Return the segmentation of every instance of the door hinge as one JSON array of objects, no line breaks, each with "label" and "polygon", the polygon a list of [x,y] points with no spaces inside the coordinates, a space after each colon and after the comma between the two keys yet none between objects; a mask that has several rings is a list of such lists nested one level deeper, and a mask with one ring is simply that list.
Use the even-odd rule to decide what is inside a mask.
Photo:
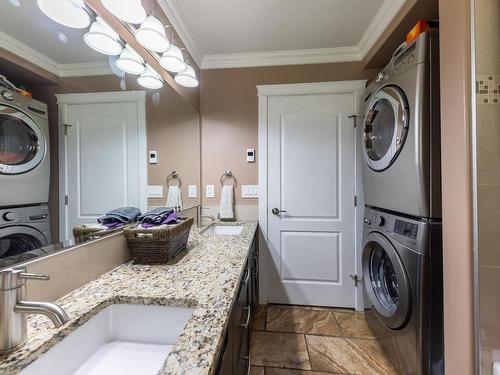
[{"label": "door hinge", "polygon": [[64,204],[67,205],[68,205],[69,201],[69,199],[68,195],[65,195],[64,200]]},{"label": "door hinge", "polygon": [[64,130],[64,135],[67,135],[68,133],[68,128],[72,126],[73,125],[67,124],[63,124]]},{"label": "door hinge", "polygon": [[357,207],[357,197],[355,194],[354,199],[354,206]]},{"label": "door hinge", "polygon": [[355,288],[356,287],[358,286],[358,283],[363,282],[363,277],[359,275],[349,275],[349,277],[353,280]]},{"label": "door hinge", "polygon": [[357,117],[359,116],[355,115],[349,115],[348,118],[351,119],[352,117],[353,121],[353,127],[356,128],[357,126]]}]

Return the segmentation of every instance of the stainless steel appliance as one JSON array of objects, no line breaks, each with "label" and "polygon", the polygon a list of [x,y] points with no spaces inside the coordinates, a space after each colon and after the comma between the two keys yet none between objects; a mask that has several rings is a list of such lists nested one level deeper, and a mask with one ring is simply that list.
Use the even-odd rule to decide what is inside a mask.
[{"label": "stainless steel appliance", "polygon": [[439,75],[438,32],[425,32],[410,44],[400,47],[394,54],[390,62],[367,88],[364,101],[363,146],[364,161],[363,168],[364,199],[366,205],[390,210],[418,217],[441,218],[440,151]]},{"label": "stainless steel appliance", "polygon": [[20,256],[21,254],[29,252],[50,244],[50,225],[49,221],[48,208],[46,204],[32,206],[0,209],[0,259],[15,256]]},{"label": "stainless steel appliance", "polygon": [[0,87],[0,207],[44,203],[48,202],[50,173],[49,148],[49,128],[46,104],[37,101],[20,95],[14,91]]},{"label": "stainless steel appliance", "polygon": [[443,343],[442,266],[441,222],[433,220],[397,215],[384,211],[366,208],[365,212],[364,235],[362,262],[364,284],[372,306],[372,313],[367,313],[367,321],[387,356],[401,375],[443,375]]}]

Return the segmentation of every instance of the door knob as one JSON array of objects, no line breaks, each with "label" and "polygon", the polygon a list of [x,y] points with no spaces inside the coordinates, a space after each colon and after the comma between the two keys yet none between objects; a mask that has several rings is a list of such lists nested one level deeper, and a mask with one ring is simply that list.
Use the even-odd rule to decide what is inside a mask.
[{"label": "door knob", "polygon": [[277,208],[273,208],[272,211],[273,214],[276,215],[280,215],[281,213],[285,213],[288,211],[284,210],[281,210]]}]

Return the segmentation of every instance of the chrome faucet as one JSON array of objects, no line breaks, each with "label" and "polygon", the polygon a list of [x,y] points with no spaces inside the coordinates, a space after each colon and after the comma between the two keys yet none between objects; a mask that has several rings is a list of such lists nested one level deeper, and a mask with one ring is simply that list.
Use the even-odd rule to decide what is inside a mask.
[{"label": "chrome faucet", "polygon": [[51,320],[55,327],[59,327],[69,321],[69,318],[63,309],[54,303],[25,301],[26,293],[26,280],[47,280],[51,277],[48,275],[40,275],[26,272],[26,267],[16,267],[0,271],[0,355],[10,352],[16,349],[24,343],[27,337],[27,314],[41,314],[46,316]]}]

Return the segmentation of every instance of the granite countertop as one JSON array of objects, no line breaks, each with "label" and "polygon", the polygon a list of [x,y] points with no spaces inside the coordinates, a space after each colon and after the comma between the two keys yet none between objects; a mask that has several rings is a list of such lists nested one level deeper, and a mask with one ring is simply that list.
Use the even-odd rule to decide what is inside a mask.
[{"label": "granite countertop", "polygon": [[152,304],[189,307],[194,308],[194,312],[161,369],[160,374],[212,374],[215,369],[217,358],[223,339],[223,334],[227,325],[236,290],[257,226],[256,222],[224,224],[225,225],[244,225],[241,236],[225,237],[202,235],[196,227],[192,228],[187,250],[182,253],[173,261],[165,265],[137,265],[130,262],[116,268],[77,289],[56,301],[68,314],[71,320],[60,328],[54,328],[52,324],[45,316],[31,314],[28,318],[28,339],[25,345],[0,361],[0,374],[15,374],[31,363],[106,306],[117,303]]}]

